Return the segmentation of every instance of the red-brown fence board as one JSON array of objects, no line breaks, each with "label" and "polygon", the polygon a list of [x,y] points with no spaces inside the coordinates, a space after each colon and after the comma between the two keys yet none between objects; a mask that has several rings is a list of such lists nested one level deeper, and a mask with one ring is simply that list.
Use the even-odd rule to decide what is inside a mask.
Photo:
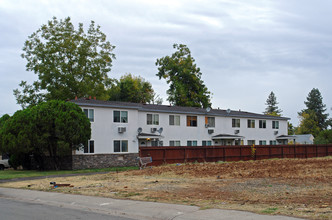
[{"label": "red-brown fence board", "polygon": [[231,161],[241,161],[277,158],[308,158],[317,157],[332,156],[332,144],[327,145],[259,145],[254,147],[246,145],[238,146],[212,146],[190,147],[140,147],[140,156],[143,157],[151,156],[153,161],[151,166],[169,163],[206,162]]}]

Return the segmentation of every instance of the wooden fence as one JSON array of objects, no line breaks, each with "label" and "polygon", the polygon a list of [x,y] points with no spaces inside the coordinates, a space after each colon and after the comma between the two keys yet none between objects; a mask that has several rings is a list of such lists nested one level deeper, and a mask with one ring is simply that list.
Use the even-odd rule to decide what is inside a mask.
[{"label": "wooden fence", "polygon": [[317,157],[332,156],[332,143],[327,145],[264,145],[250,146],[246,145],[236,146],[211,146],[189,147],[140,147],[139,155],[142,157],[151,156],[153,161],[151,165],[154,166],[169,163],[204,162],[231,161],[237,161],[256,160],[276,158],[308,158]]}]

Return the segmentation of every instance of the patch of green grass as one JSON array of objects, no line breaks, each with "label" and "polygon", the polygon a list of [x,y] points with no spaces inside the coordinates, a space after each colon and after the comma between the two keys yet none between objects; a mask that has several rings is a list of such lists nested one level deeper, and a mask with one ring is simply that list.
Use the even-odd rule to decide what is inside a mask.
[{"label": "patch of green grass", "polygon": [[271,214],[277,211],[279,209],[277,208],[268,208],[264,210],[263,209],[262,213],[267,214]]},{"label": "patch of green grass", "polygon": [[200,207],[199,210],[204,210],[213,208],[210,206],[203,206],[205,207]]},{"label": "patch of green grass", "polygon": [[16,170],[8,169],[1,171],[0,172],[0,179],[12,179],[28,177],[49,176],[59,175],[68,174],[90,173],[97,172],[115,172],[131,170],[138,170],[138,167],[112,167],[112,168],[92,169],[72,170],[49,171],[45,171],[25,170]]}]

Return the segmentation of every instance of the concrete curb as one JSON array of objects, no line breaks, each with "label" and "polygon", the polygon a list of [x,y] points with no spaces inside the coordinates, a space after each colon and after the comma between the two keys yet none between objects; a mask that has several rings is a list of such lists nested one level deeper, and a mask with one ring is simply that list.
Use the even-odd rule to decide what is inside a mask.
[{"label": "concrete curb", "polygon": [[0,188],[0,197],[4,198],[32,203],[43,204],[47,205],[72,209],[81,210],[126,217],[135,219],[156,220],[181,220],[222,219],[242,219],[247,220],[251,219],[264,220],[296,220],[297,218],[282,216],[276,216],[262,215],[241,211],[216,209],[200,210],[199,207],[182,205],[158,203],[154,202],[147,202],[115,199],[99,197],[65,194],[53,192],[46,192],[18,189],[4,188]]}]

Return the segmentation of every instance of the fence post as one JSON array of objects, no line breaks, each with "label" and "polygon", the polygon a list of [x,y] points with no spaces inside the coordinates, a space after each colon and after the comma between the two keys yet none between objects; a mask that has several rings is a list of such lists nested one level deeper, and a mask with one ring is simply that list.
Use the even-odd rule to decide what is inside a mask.
[{"label": "fence post", "polygon": [[240,162],[242,159],[242,147],[240,145]]},{"label": "fence post", "polygon": [[316,157],[318,157],[318,145],[316,143]]},{"label": "fence post", "polygon": [[166,148],[164,148],[163,160],[165,164],[166,162]]},{"label": "fence post", "polygon": [[268,149],[269,149],[268,153],[269,151],[269,159],[271,159],[271,147],[270,145]]},{"label": "fence post", "polygon": [[225,146],[223,146],[223,152],[224,162],[226,162],[225,148]]},{"label": "fence post", "polygon": [[305,158],[307,159],[308,158],[307,151],[307,146],[309,145],[305,145]]},{"label": "fence post", "polygon": [[186,150],[186,148],[184,148],[184,163],[187,163]]}]

